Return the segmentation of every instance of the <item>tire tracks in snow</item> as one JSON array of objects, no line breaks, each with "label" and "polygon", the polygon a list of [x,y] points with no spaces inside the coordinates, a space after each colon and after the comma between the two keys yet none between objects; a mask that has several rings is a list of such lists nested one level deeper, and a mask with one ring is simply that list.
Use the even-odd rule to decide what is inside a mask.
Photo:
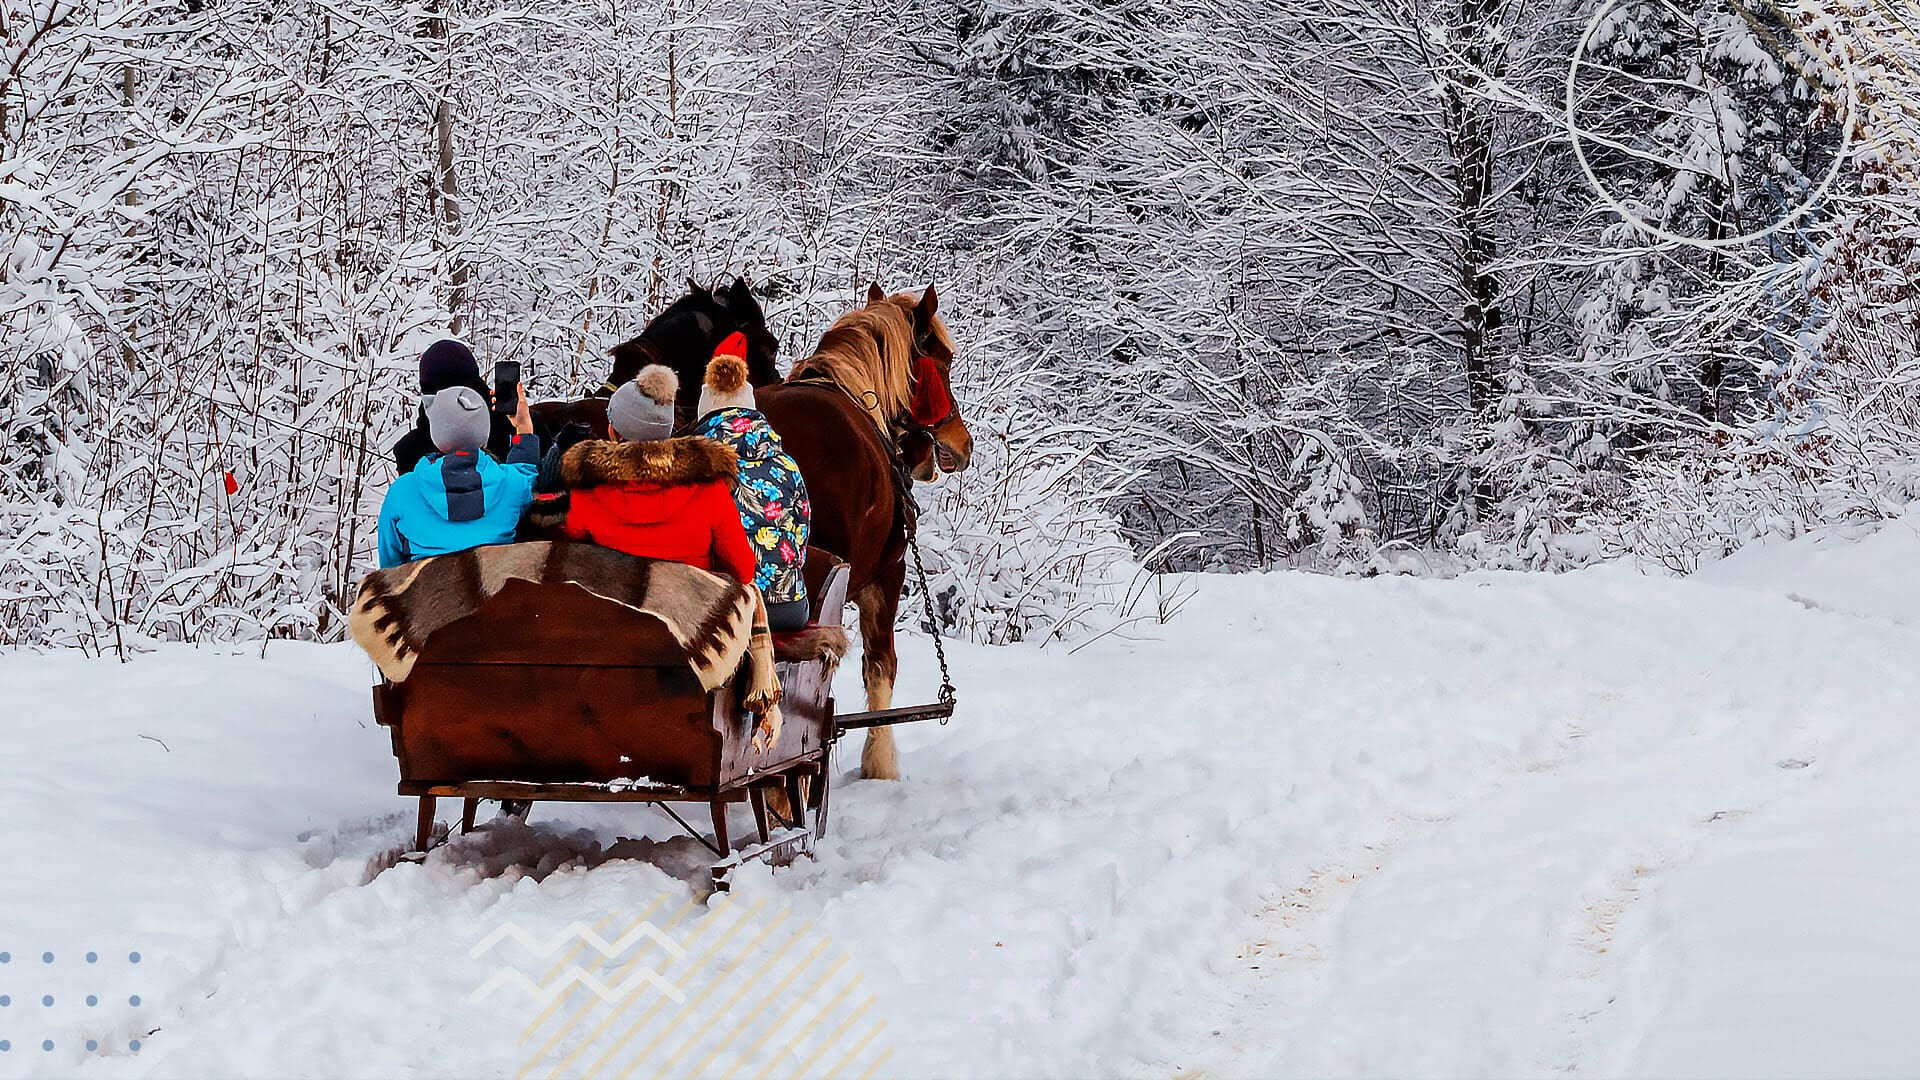
[{"label": "tire tracks in snow", "polygon": [[1230,987],[1208,1006],[1209,1044],[1189,1055],[1176,1055],[1164,1061],[1138,1063],[1132,1074],[1143,1077],[1172,1075],[1177,1080],[1199,1080],[1254,1075],[1270,1048],[1262,1043],[1272,1016],[1304,1008],[1324,997],[1335,956],[1326,948],[1325,933],[1363,882],[1381,870],[1410,836],[1432,827],[1432,823],[1405,823],[1395,820],[1379,840],[1361,845],[1347,857],[1311,869],[1299,884],[1268,889],[1233,952],[1223,979]]},{"label": "tire tracks in snow", "polygon": [[[1818,760],[1847,727],[1849,706],[1831,687],[1875,686],[1874,678],[1843,670],[1868,663],[1892,625],[1865,623],[1782,598],[1669,585],[1667,594],[1645,593],[1652,611],[1615,612],[1647,638],[1627,652],[1629,678],[1591,684],[1588,713],[1570,723],[1562,740],[1541,746],[1451,813],[1428,820],[1391,817],[1377,840],[1272,892],[1249,917],[1237,967],[1220,965],[1220,991],[1204,1007],[1217,1019],[1185,1048],[1141,1069],[1194,1077],[1261,1075],[1496,1075],[1618,1071],[1638,1031],[1666,999],[1659,927],[1649,925],[1649,903],[1666,871],[1688,863],[1719,829],[1821,776]],[[1692,603],[1735,608],[1715,614],[1721,636],[1706,635]],[[1574,620],[1598,614],[1557,597],[1544,614]],[[1811,635],[1855,640],[1817,651],[1799,647]],[[1794,662],[1754,665],[1744,660],[1781,654]],[[1557,662],[1568,673],[1582,673],[1570,654]]]}]

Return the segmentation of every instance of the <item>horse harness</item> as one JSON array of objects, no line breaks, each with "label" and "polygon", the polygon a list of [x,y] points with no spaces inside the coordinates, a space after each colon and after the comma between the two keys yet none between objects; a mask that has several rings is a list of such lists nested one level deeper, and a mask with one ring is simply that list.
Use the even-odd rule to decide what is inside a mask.
[{"label": "horse harness", "polygon": [[[957,695],[951,676],[917,540],[918,507],[912,495],[913,480],[898,442],[901,434],[920,433],[932,439],[934,429],[958,415],[958,407],[950,391],[935,384],[938,398],[923,405],[927,398],[919,388],[930,380],[932,357],[917,356],[914,365],[915,384],[906,424],[901,425],[899,434],[890,433],[875,415],[878,401],[867,404],[841,384],[826,375],[804,376],[785,380],[784,385],[829,387],[842,393],[872,419],[888,451],[890,467],[905,538],[922,600],[927,628],[933,642],[941,678],[938,699],[949,710],[939,718],[942,725],[948,724]],[[864,396],[875,396],[869,390]]]},{"label": "horse harness", "polygon": [[913,362],[908,409],[905,416],[895,418],[894,430],[888,433],[876,414],[879,407],[878,396],[871,391],[864,391],[858,396],[827,375],[804,375],[784,380],[782,385],[810,385],[830,387],[839,390],[875,421],[897,462],[900,456],[899,443],[907,435],[917,435],[937,442],[934,433],[937,428],[959,417],[958,405],[949,388],[936,377],[933,357],[921,354]]}]

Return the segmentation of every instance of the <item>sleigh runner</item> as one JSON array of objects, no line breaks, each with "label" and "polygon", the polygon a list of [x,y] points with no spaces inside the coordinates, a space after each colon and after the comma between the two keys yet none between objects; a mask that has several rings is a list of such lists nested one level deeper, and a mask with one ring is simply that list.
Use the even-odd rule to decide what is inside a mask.
[{"label": "sleigh runner", "polygon": [[[375,717],[390,733],[400,769],[399,793],[420,800],[415,849],[423,853],[434,839],[438,799],[462,798],[462,828],[471,828],[479,799],[658,803],[686,827],[671,803],[705,803],[712,817],[713,840],[687,828],[717,855],[716,881],[745,859],[787,862],[825,832],[828,806],[828,753],[837,734],[831,680],[848,641],[837,620],[846,602],[847,568],[817,549],[805,563],[813,622],[802,631],[773,637],[772,664],[780,689],[780,724],[772,736],[745,706],[752,596],[742,585],[688,566],[632,557],[592,545],[540,542],[482,548],[381,571],[364,582],[353,618],[354,635],[387,677],[373,692]],[[733,852],[726,813],[738,801],[752,807],[759,843]]]}]

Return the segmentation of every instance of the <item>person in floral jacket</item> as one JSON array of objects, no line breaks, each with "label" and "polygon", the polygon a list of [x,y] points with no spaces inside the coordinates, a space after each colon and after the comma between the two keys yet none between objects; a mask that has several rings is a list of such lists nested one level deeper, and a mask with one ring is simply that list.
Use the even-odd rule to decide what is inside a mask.
[{"label": "person in floral jacket", "polygon": [[745,364],[746,340],[737,332],[720,343],[708,367],[699,399],[699,416],[692,433],[731,446],[739,457],[739,468],[732,493],[756,559],[755,583],[765,598],[772,631],[798,630],[809,621],[809,607],[803,571],[812,510],[800,470],[758,408]]}]

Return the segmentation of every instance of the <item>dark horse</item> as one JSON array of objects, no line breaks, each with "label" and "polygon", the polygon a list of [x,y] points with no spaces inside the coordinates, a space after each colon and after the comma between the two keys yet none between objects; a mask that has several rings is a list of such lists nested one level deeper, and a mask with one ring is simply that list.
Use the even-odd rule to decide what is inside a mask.
[{"label": "dark horse", "polygon": [[676,401],[677,422],[683,427],[693,421],[705,369],[717,344],[738,330],[747,337],[749,380],[756,388],[779,380],[775,359],[778,343],[766,324],[764,313],[744,279],[737,278],[727,289],[707,289],[690,280],[688,294],[670,305],[646,325],[638,336],[611,349],[611,374],[582,400],[537,402],[529,407],[537,430],[546,444],[570,422],[585,425],[597,439],[607,437],[606,401],[620,385],[633,379],[642,367],[659,362],[676,370],[681,388]]},{"label": "dark horse", "polygon": [[[954,358],[951,338],[937,314],[937,295],[930,285],[921,296],[887,295],[875,284],[864,307],[842,317],[825,333],[813,354],[795,364],[787,381],[757,390],[757,402],[805,477],[813,509],[809,544],[837,554],[851,564],[850,594],[859,611],[867,708],[890,708],[897,663],[893,634],[904,581],[910,492],[895,477],[895,452],[908,447],[906,463],[916,479],[932,480],[939,470],[961,472],[969,465],[973,442],[951,395],[950,369]],[[899,775],[891,728],[869,727],[860,770],[864,778],[897,779]]]}]

